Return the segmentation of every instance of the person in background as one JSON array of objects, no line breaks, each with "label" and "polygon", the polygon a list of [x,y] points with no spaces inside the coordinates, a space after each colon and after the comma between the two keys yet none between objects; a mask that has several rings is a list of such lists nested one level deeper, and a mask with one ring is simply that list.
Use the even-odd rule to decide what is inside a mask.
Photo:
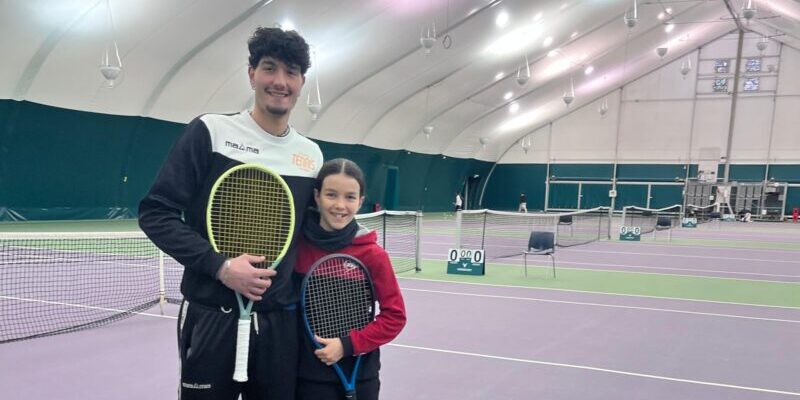
[{"label": "person in background", "polygon": [[518,212],[523,212],[527,213],[527,199],[525,194],[521,193],[519,197],[519,201]]}]

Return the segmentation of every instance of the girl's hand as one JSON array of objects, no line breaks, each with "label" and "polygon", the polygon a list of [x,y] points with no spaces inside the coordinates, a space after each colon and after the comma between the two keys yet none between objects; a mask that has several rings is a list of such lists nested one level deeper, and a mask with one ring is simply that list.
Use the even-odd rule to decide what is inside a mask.
[{"label": "girl's hand", "polygon": [[325,338],[315,337],[318,342],[323,346],[321,349],[317,349],[314,353],[318,358],[322,362],[329,366],[339,361],[343,356],[343,346],[341,340],[338,338],[329,339]]}]

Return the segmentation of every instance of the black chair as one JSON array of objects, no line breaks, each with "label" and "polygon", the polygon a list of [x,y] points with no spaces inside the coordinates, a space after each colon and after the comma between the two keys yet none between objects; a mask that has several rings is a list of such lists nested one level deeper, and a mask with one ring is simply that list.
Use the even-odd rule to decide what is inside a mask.
[{"label": "black chair", "polygon": [[657,219],[656,224],[656,228],[657,230],[661,230],[670,229],[672,226],[672,220],[670,217],[664,216],[659,216]]},{"label": "black chair", "polygon": [[555,263],[553,254],[555,250],[554,236],[554,232],[540,232],[534,231],[530,234],[527,250],[523,252],[524,258],[524,276],[527,277],[527,255],[545,255],[550,257],[552,266],[553,277],[556,278]]},{"label": "black chair", "polygon": [[560,215],[558,221],[558,225],[560,226],[564,225],[569,227],[570,236],[572,236],[573,232],[573,216],[571,215]]}]

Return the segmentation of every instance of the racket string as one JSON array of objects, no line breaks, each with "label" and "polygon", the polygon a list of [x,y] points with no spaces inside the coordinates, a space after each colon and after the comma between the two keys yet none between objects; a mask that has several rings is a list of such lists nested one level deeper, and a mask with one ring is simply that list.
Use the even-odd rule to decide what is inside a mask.
[{"label": "racket string", "polygon": [[311,330],[318,336],[326,338],[342,337],[348,335],[351,330],[360,330],[372,321],[374,303],[371,287],[366,274],[361,267],[352,268],[343,264],[350,260],[334,258],[318,266],[312,271],[306,284],[306,314]]},{"label": "racket string", "polygon": [[291,197],[282,184],[273,175],[258,169],[245,168],[236,171],[224,179],[216,191],[211,212],[212,231],[221,253],[229,257],[236,257],[243,253],[266,256],[265,264],[269,265],[276,260],[282,251],[287,238],[291,236],[292,216]]}]

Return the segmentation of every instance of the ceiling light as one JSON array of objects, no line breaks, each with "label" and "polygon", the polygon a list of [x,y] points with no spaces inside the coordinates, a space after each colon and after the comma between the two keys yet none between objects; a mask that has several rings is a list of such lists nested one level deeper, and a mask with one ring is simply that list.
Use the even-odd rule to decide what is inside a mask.
[{"label": "ceiling light", "polygon": [[480,137],[479,140],[480,143],[482,148],[485,148],[489,140],[487,137]]},{"label": "ceiling light", "polygon": [[513,92],[509,91],[510,92],[506,92],[503,97],[504,100],[510,100],[513,96]]},{"label": "ceiling light", "polygon": [[748,22],[755,16],[757,11],[756,9],[754,0],[748,0],[743,4],[742,11],[742,15]]},{"label": "ceiling light", "polygon": [[594,67],[591,65],[590,65],[586,67],[584,71],[585,75],[590,75],[594,71]]},{"label": "ceiling light", "polygon": [[687,56],[685,60],[682,63],[681,67],[680,72],[684,79],[690,71],[692,67],[691,64],[691,59]]},{"label": "ceiling light", "polygon": [[656,50],[657,55],[661,58],[663,59],[666,54],[667,54],[668,48],[666,47],[658,47]]},{"label": "ceiling light", "polygon": [[433,46],[436,42],[436,38],[435,23],[431,23],[424,28],[421,32],[420,39],[420,43],[424,50],[424,54],[427,56],[431,54]]},{"label": "ceiling light", "polygon": [[553,38],[552,36],[548,36],[548,37],[544,39],[543,44],[544,47],[548,47],[552,44],[553,40]]},{"label": "ceiling light", "polygon": [[673,31],[675,27],[675,25],[671,23],[665,25],[665,29],[664,29],[666,33],[669,33]]},{"label": "ceiling light", "polygon": [[503,78],[504,77],[504,73],[502,72],[500,72],[495,75],[495,80],[499,80]]},{"label": "ceiling light", "polygon": [[495,22],[497,26],[502,28],[502,27],[506,26],[509,20],[509,15],[504,10],[497,15]]},{"label": "ceiling light", "polygon": [[638,1],[634,0],[632,9],[625,12],[624,17],[624,21],[626,26],[630,29],[634,28],[638,20],[638,9],[637,2]]},{"label": "ceiling light", "polygon": [[555,49],[548,52],[548,57],[554,57],[558,55],[559,55],[559,49]]},{"label": "ceiling light", "polygon": [[541,11],[534,16],[533,21],[536,22],[542,19],[543,14],[542,13]]},{"label": "ceiling light", "polygon": [[280,24],[281,29],[285,31],[290,31],[295,30],[295,26],[293,22],[292,21],[288,19],[284,19]]},{"label": "ceiling light", "polygon": [[514,113],[516,113],[517,112],[519,108],[519,104],[515,102],[509,105],[509,112]]},{"label": "ceiling light", "polygon": [[578,35],[579,33],[580,32],[577,31],[573,32],[570,36],[571,39],[575,39]]},{"label": "ceiling light", "polygon": [[607,98],[604,97],[601,103],[598,108],[598,111],[601,116],[601,118],[604,118],[609,109]]}]

